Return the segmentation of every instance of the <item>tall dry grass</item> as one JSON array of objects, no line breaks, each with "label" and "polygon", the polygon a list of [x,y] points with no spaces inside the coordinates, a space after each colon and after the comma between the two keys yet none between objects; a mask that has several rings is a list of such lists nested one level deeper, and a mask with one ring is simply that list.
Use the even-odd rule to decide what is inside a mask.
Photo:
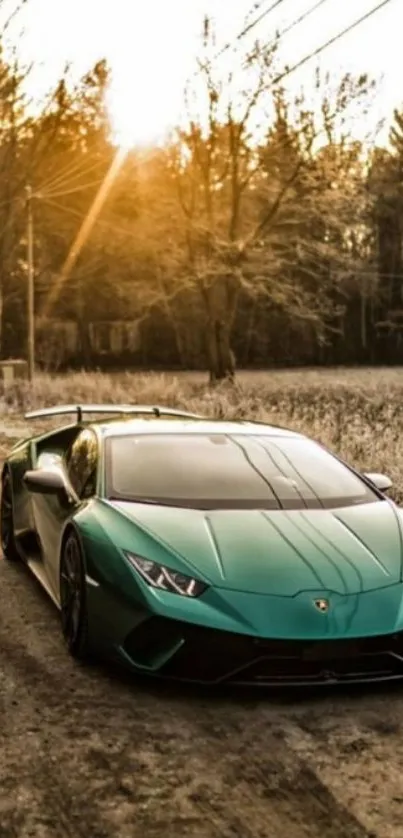
[{"label": "tall dry grass", "polygon": [[[61,403],[147,403],[173,406],[221,418],[257,419],[292,428],[316,438],[362,470],[386,471],[395,483],[395,498],[403,503],[403,369],[336,370],[320,371],[311,370],[276,372],[240,373],[235,386],[222,385],[210,390],[204,376],[189,374],[145,374],[127,373],[108,375],[100,373],[75,373],[62,376],[39,375],[33,386],[18,382],[0,391],[0,402],[3,412],[3,422],[12,422],[26,410]],[[21,422],[17,427],[21,434]]]}]

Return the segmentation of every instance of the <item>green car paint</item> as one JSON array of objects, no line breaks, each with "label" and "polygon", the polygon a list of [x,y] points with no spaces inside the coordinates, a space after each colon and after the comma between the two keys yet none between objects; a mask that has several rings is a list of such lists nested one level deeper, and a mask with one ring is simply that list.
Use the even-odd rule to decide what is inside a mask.
[{"label": "green car paint", "polygon": [[[388,502],[334,511],[324,510],[286,510],[281,515],[276,511],[248,510],[221,510],[208,512],[124,503],[117,503],[111,516],[103,507],[98,513],[112,531],[116,519],[116,530],[121,530],[121,514],[135,525],[127,535],[127,550],[133,541],[140,554],[148,556],[151,549],[156,561],[170,565],[173,561],[180,571],[191,571],[215,587],[252,593],[270,594],[278,596],[294,596],[304,589],[334,590],[342,594],[353,594],[388,586],[401,581],[402,565],[400,528],[395,510]],[[157,552],[160,545],[164,552]]]},{"label": "green car paint", "polygon": [[[358,509],[342,511],[337,517],[325,512],[326,521],[319,524],[320,510],[310,514],[295,512],[287,513],[285,538],[281,536],[272,517],[260,512],[220,512],[208,514],[193,510],[168,510],[132,504],[129,511],[120,505],[95,500],[93,507],[84,512],[80,524],[86,543],[90,575],[98,582],[101,589],[113,592],[108,608],[102,592],[102,613],[108,613],[112,625],[125,610],[124,603],[128,603],[127,622],[132,621],[132,604],[136,603],[141,613],[150,611],[177,620],[187,620],[213,628],[271,638],[322,639],[373,635],[403,630],[403,597],[400,524],[394,508],[386,501],[375,510],[368,505],[366,514],[368,527]],[[125,550],[150,558],[159,564],[200,579],[208,584],[207,593],[195,600],[150,588],[125,559]],[[376,533],[370,550],[350,528],[355,522],[357,531],[364,531],[367,542],[371,542],[371,532]],[[326,614],[314,607],[314,599],[327,598],[331,606]],[[332,545],[335,530],[340,535],[339,548]],[[309,561],[303,553],[307,540],[311,548]],[[91,593],[96,603],[98,594],[93,586]],[[343,519],[347,519],[349,528],[344,527]],[[352,522],[354,512],[358,521]],[[276,537],[270,540],[273,529]],[[176,513],[170,519],[169,511]]]},{"label": "green car paint", "polygon": [[[230,680],[245,683],[318,683],[341,680],[362,681],[403,676],[403,586],[402,511],[362,477],[363,496],[348,503],[316,503],[319,495],[309,482],[294,476],[294,464],[284,465],[295,442],[317,446],[297,433],[260,424],[138,418],[67,426],[15,446],[5,464],[12,476],[15,533],[18,540],[37,532],[42,553],[26,557],[56,603],[60,605],[58,585],[59,561],[66,529],[77,532],[84,555],[88,629],[92,647],[136,670],[169,676],[186,647],[193,649],[192,663],[204,652],[213,664],[213,677],[191,678],[210,681]],[[224,451],[224,437],[240,447],[240,461],[245,456],[259,475],[269,453],[275,465],[277,483],[270,484],[270,501],[265,508],[264,494],[248,509],[226,500],[223,508],[214,500],[175,502],[171,499],[118,497],[111,490],[111,442],[119,437],[137,443],[136,456],[143,443],[150,446],[169,438],[173,448],[183,440],[184,452],[206,440],[206,452],[214,442],[216,458],[236,455]],[[65,467],[66,450],[86,430],[96,442],[98,470],[95,490],[90,497],[80,499],[72,509],[62,508],[54,495],[33,499],[23,482],[24,474],[32,468]],[[190,596],[155,587],[138,571],[130,557],[143,559],[205,585],[200,596]],[[338,672],[339,663],[351,643],[363,644],[373,638],[381,642],[381,656],[372,669],[362,651],[353,653],[351,673]],[[226,641],[232,646],[238,642],[245,653],[241,666],[231,668],[222,649]],[[334,457],[319,446],[308,450],[312,457]],[[289,643],[275,652],[264,652],[269,642]],[[396,658],[394,643],[401,643],[402,663],[390,663]],[[267,675],[256,676],[256,666],[267,660]],[[338,466],[361,482],[362,478],[337,459]],[[284,677],[271,676],[281,658]],[[275,506],[283,487],[285,502]],[[336,655],[334,643],[347,643]],[[153,480],[158,487],[158,473]]]}]

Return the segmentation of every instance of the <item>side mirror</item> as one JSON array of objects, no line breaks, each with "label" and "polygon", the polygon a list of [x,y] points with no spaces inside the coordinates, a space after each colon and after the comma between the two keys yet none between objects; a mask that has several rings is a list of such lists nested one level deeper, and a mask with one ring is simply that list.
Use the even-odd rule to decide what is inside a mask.
[{"label": "side mirror", "polygon": [[37,469],[39,470],[28,470],[23,476],[22,481],[25,487],[32,493],[48,495],[67,495],[68,493],[63,476],[59,471],[51,469],[47,470]]},{"label": "side mirror", "polygon": [[386,475],[379,473],[365,473],[364,475],[366,479],[370,481],[376,488],[382,492],[386,492],[392,488],[393,486],[392,480]]}]

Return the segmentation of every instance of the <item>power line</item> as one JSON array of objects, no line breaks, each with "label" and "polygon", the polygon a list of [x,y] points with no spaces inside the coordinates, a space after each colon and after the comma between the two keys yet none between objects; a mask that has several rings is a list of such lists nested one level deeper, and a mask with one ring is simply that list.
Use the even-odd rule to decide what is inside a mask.
[{"label": "power line", "polygon": [[[268,9],[262,12],[259,16],[244,27],[235,38],[235,42],[242,40],[251,31],[265,18],[273,11],[282,4],[286,0],[275,0]],[[214,57],[214,61],[234,46],[234,41],[226,43]],[[260,2],[257,7],[256,11],[264,4]],[[320,1],[324,3],[324,0]]]},{"label": "power line", "polygon": [[[215,54],[212,60],[215,61],[234,46],[234,43],[238,42],[256,27],[259,23],[284,2],[287,0],[275,0],[268,9],[264,11],[256,18],[244,27],[237,35],[234,40],[235,41],[228,42]],[[262,0],[255,6],[255,11],[258,11],[268,0]],[[191,77],[199,75],[200,67],[191,74]],[[325,2],[325,0],[320,0],[320,2]]]},{"label": "power line", "polygon": [[280,33],[282,38],[286,34],[294,29],[294,28],[305,20],[318,9],[329,0],[318,0],[314,4],[285,28]]},{"label": "power line", "polygon": [[329,47],[348,34],[379,11],[388,4],[392,0],[384,0],[369,11],[319,47],[315,50],[306,56],[294,65],[277,76],[272,83],[274,85],[278,83],[304,65],[313,58],[325,51]]},{"label": "power line", "polygon": [[[278,41],[295,28],[302,23],[324,4],[330,0],[318,0],[297,18],[295,19],[283,29],[278,33],[277,37],[270,42],[266,45],[266,49],[270,49],[271,47],[275,47]],[[246,61],[244,65],[246,68]]]},{"label": "power line", "polygon": [[[96,223],[118,234],[131,238],[136,236],[132,229],[126,229],[120,225],[119,226],[111,222],[98,218]],[[81,222],[83,219],[83,214],[79,211],[69,206],[64,205],[49,198],[44,198],[42,203],[79,218]]]},{"label": "power line", "polygon": [[[213,61],[215,61],[229,50],[233,48],[235,43],[240,41],[265,19],[268,15],[281,5],[286,0],[276,0],[267,9],[263,11],[253,20],[248,24],[239,32],[234,41],[228,42],[213,56]],[[325,3],[329,0],[318,0],[312,6],[281,31],[280,38],[291,31],[305,20]],[[258,11],[264,4],[268,0],[261,0],[255,7],[254,11]],[[199,67],[192,75],[196,76],[201,71]],[[272,41],[273,45],[277,42]]]},{"label": "power line", "polygon": [[[94,152],[86,152],[81,159],[72,161],[65,167],[59,167],[57,175],[54,174],[50,176],[50,179],[39,184],[36,190],[43,191],[56,188],[61,189],[72,186],[72,182],[83,176],[88,174],[98,168],[102,165],[99,155],[99,151],[97,150]],[[92,160],[96,161],[89,166],[88,165]]]},{"label": "power line", "polygon": [[44,191],[38,190],[35,195],[40,198],[55,197],[64,197],[73,194],[87,191],[101,185],[103,178],[85,184],[60,191]]}]

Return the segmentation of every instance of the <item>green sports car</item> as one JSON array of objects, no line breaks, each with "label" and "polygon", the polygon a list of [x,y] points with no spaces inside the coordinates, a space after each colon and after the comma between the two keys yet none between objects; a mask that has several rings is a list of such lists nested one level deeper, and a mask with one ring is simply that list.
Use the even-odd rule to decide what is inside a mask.
[{"label": "green sports car", "polygon": [[17,443],[6,460],[2,471],[1,541],[6,560],[23,559],[60,609],[63,636],[71,654],[82,659],[93,653],[116,659],[138,672],[208,683],[278,685],[376,681],[403,677],[403,513],[385,494],[392,484],[383,474],[361,474],[317,443],[298,433],[257,422],[212,420],[167,408],[97,405],[82,407],[69,405],[27,414],[29,420],[77,413],[73,423]]}]

